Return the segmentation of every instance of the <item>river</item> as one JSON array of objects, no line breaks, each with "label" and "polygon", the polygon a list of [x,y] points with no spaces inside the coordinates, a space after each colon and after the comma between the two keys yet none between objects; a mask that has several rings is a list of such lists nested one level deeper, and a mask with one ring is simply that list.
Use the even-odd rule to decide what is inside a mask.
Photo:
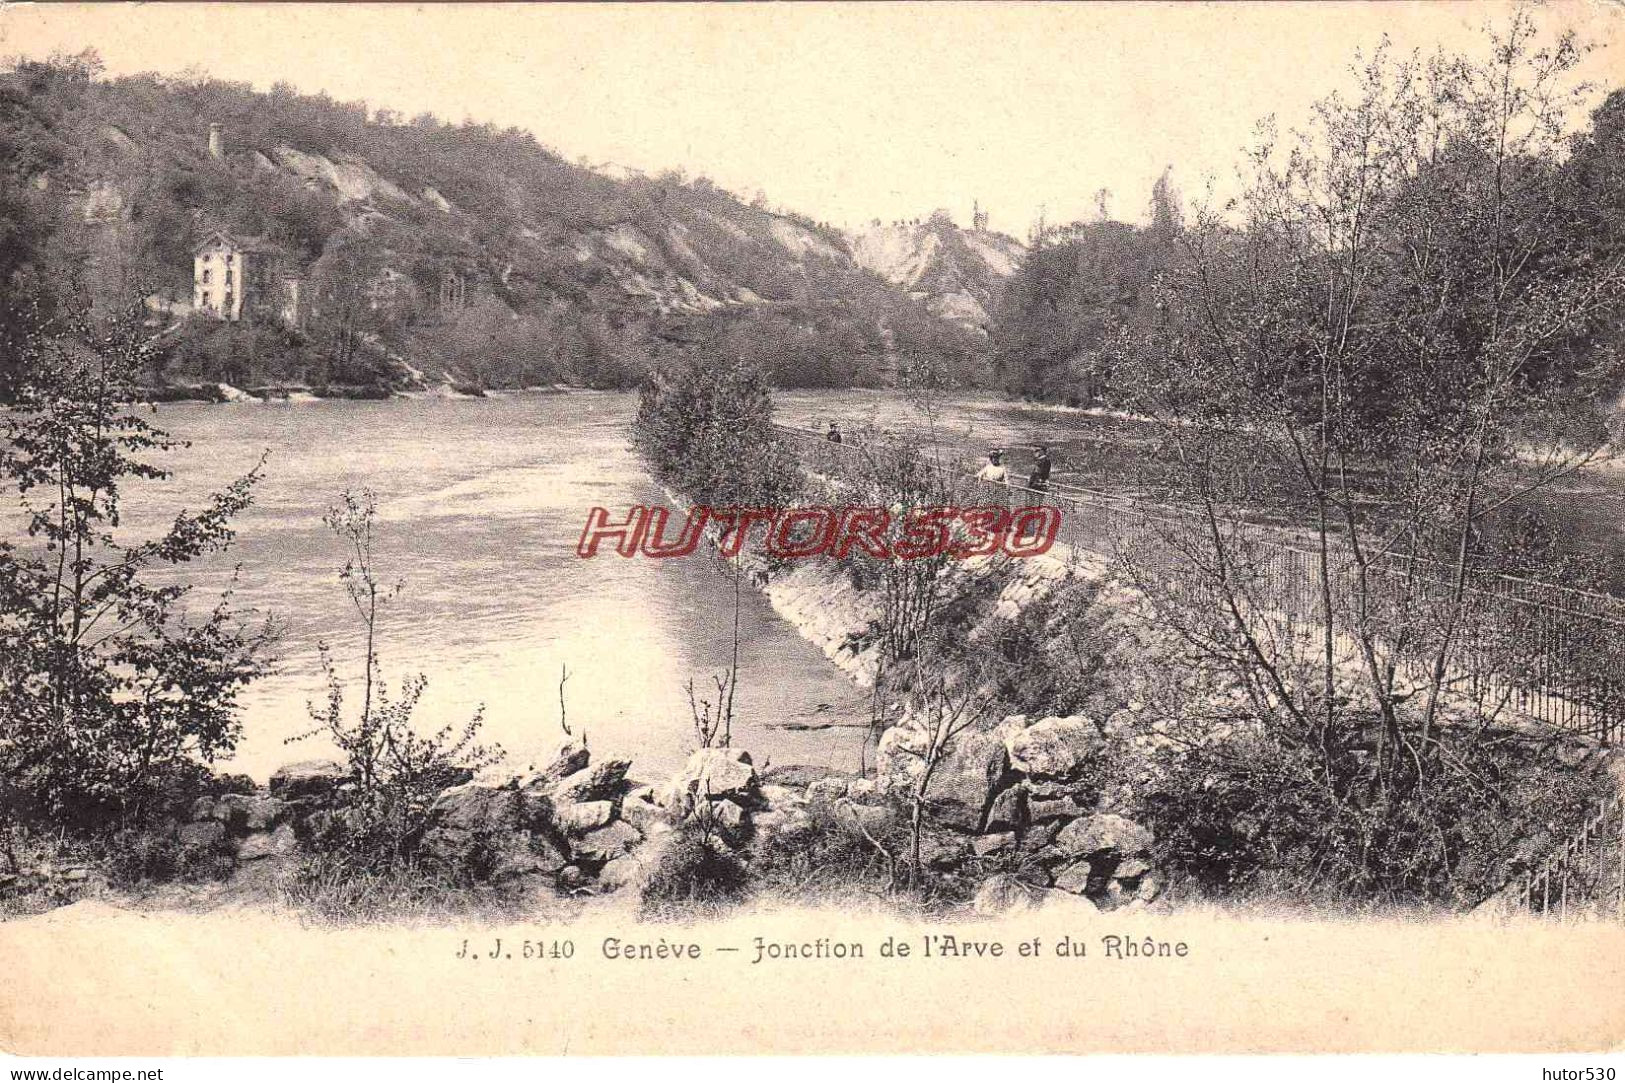
[{"label": "river", "polygon": [[[583,561],[574,552],[589,507],[658,502],[663,496],[626,444],[633,396],[591,392],[562,395],[501,395],[481,400],[425,399],[366,402],[164,406],[152,420],[193,445],[165,458],[176,477],[128,499],[126,526],[138,536],[157,532],[177,508],[250,469],[263,451],[270,453],[254,506],[238,518],[238,541],[228,557],[193,571],[199,609],[241,568],[235,603],[274,613],[284,626],[276,674],[253,685],[242,701],[244,737],[229,768],[263,779],[283,761],[333,754],[323,740],[287,746],[285,740],[311,727],[305,705],[325,699],[316,642],[329,641],[346,679],[359,676],[359,626],[337,576],[346,554],[322,522],[323,512],[346,487],[371,487],[379,499],[378,562],[385,580],[403,579],[405,588],[384,618],[380,651],[387,681],[422,672],[430,681],[417,715],[422,728],[462,722],[483,702],[487,736],[508,750],[507,768],[521,770],[559,742],[559,670],[567,666],[567,719],[598,755],[627,755],[646,781],[668,775],[695,745],[685,684],[691,679],[702,696],[728,664],[733,590],[714,556],[658,561],[603,556]],[[741,669],[733,744],[774,762],[859,766],[868,699],[748,587],[742,593]]]},{"label": "river", "polygon": [[[599,754],[628,755],[646,780],[673,770],[695,743],[685,685],[691,679],[702,696],[729,661],[732,587],[717,560],[704,552],[686,560],[580,559],[573,551],[588,510],[664,500],[626,442],[633,394],[581,392],[562,395],[508,394],[487,398],[164,406],[152,420],[193,445],[166,458],[174,479],[129,495],[125,525],[136,535],[159,532],[180,505],[190,505],[269,455],[254,506],[238,518],[239,539],[228,557],[189,570],[200,608],[240,570],[235,603],[274,614],[284,627],[276,673],[252,686],[243,699],[244,738],[230,767],[262,779],[281,762],[333,753],[320,739],[288,747],[286,739],[311,728],[306,704],[326,697],[315,645],[329,641],[345,678],[359,676],[359,627],[337,576],[346,554],[320,518],[345,487],[371,487],[380,500],[378,562],[386,580],[404,580],[404,591],[385,615],[381,645],[386,680],[423,672],[430,682],[417,715],[422,727],[459,723],[483,702],[487,737],[507,748],[509,769],[521,770],[559,741],[559,667],[568,667],[567,718]],[[758,592],[741,593],[741,673],[734,744],[772,761],[856,768],[862,760],[868,699],[774,612]],[[1046,441],[1060,450],[1057,477],[1087,483],[1104,446],[1132,456],[1142,436],[1124,421],[978,396],[959,396],[937,418],[937,436],[962,449]],[[799,391],[774,396],[781,421],[821,431],[832,417],[852,431],[867,423],[919,431],[921,418],[895,391]],[[1563,518],[1583,551],[1624,551],[1617,500],[1625,485],[1613,474],[1588,476],[1611,500],[1568,500]]]}]

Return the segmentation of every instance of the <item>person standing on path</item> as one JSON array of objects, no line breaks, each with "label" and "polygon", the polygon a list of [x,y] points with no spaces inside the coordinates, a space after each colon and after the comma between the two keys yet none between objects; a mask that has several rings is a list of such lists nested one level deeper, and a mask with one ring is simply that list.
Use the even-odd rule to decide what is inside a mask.
[{"label": "person standing on path", "polygon": [[993,448],[988,454],[989,462],[975,475],[978,480],[1003,484],[1007,484],[1008,472],[1002,462],[1002,450]]},{"label": "person standing on path", "polygon": [[1047,449],[1044,445],[1035,445],[1034,450],[1034,464],[1028,480],[1028,489],[1041,494],[1046,492],[1052,468],[1052,464]]}]

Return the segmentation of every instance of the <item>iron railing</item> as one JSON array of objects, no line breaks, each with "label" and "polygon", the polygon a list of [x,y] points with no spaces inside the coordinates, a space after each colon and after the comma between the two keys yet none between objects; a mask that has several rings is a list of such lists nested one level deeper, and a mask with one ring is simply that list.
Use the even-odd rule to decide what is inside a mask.
[{"label": "iron railing", "polygon": [[1625,920],[1625,800],[1618,794],[1599,805],[1576,833],[1549,854],[1540,865],[1530,868],[1511,894],[1515,907],[1533,913],[1561,918],[1575,916],[1614,917]]},{"label": "iron railing", "polygon": [[[1437,643],[1449,642],[1450,686],[1471,696],[1492,698],[1526,717],[1610,744],[1625,736],[1625,599],[1507,575],[1481,573],[1458,583],[1451,567],[1411,556],[1363,557],[1338,540],[1324,553],[1282,528],[1207,517],[1184,508],[1052,482],[1042,494],[1021,486],[976,480],[963,461],[948,456],[939,461],[964,503],[1056,506],[1062,511],[1058,542],[1112,560],[1129,553],[1139,574],[1160,577],[1176,587],[1194,561],[1213,558],[1216,540],[1245,573],[1246,585],[1254,605],[1295,620],[1322,623],[1329,602],[1335,623],[1348,628],[1357,620],[1380,640],[1389,629],[1407,629],[1388,640],[1403,671],[1424,677],[1437,663]],[[876,448],[856,443],[834,443],[818,433],[778,425],[809,471],[850,481],[871,476]]]}]

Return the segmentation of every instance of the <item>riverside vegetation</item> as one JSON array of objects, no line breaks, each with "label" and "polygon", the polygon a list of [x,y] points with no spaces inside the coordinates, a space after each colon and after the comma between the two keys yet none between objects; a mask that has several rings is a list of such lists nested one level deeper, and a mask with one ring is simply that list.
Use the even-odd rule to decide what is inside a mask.
[{"label": "riverside vegetation", "polygon": [[[1609,436],[1599,403],[1619,389],[1618,95],[1577,140],[1564,124],[1577,45],[1538,42],[1522,13],[1481,60],[1369,58],[1357,96],[1323,104],[1312,134],[1254,159],[1245,197],[1186,220],[1165,181],[1150,235],[1087,229],[1061,244],[1044,230],[991,339],[1006,374],[1024,358],[1088,361],[1088,387],[1151,420],[1167,492],[1198,526],[1114,556],[896,561],[866,555],[784,566],[750,550],[724,567],[736,593],[754,583],[873,694],[874,764],[857,776],[763,762],[731,744],[738,666],[693,700],[697,750],[673,779],[643,784],[626,760],[594,755],[569,724],[562,674],[559,751],[518,771],[479,741],[479,718],[424,733],[413,717],[422,678],[384,680],[388,579],[372,564],[370,499],[349,493],[328,518],[347,552],[343,596],[367,632],[359,704],[334,680],[313,722],[344,759],[287,765],[264,787],[210,770],[236,743],[235,696],[272,662],[276,627],[222,599],[200,617],[159,571],[226,548],[258,475],[243,477],[157,540],[126,546],[117,537],[122,482],[158,476],[167,438],[125,407],[172,341],[64,292],[7,315],[4,483],[26,512],[26,535],[0,545],[0,805],[5,850],[0,895],[11,910],[43,908],[102,887],[143,891],[174,880],[214,882],[196,897],[276,898],[331,919],[578,907],[601,895],[633,901],[650,914],[685,916],[757,896],[796,901],[878,897],[915,910],[1160,906],[1195,898],[1464,909],[1488,899],[1574,829],[1614,783],[1596,743],[1529,724],[1505,697],[1461,681],[1474,583],[1514,566],[1496,524],[1535,491],[1597,459]],[[671,328],[635,367],[647,370],[633,437],[654,475],[683,498],[716,506],[964,505],[980,498],[934,439],[940,398],[978,373],[954,343],[899,351],[898,377],[925,424],[916,444],[857,430],[837,462],[791,447],[773,426],[768,386],[796,361],[739,345],[728,318]],[[16,123],[182,92],[136,81],[103,88],[86,69],[21,67],[7,85]],[[327,136],[426,148],[442,142],[522,150],[540,185],[588,182],[513,135],[424,123],[405,135],[347,113]],[[1300,615],[1271,607],[1261,522],[1298,532],[1317,595]],[[1078,273],[1115,287],[1105,300],[1046,294],[1046,268],[1105,268],[1121,255],[1134,274]],[[321,129],[332,105],[273,95],[278,108]],[[203,83],[185,94],[256,105],[261,96]],[[197,183],[230,194],[230,169],[203,164]],[[1064,397],[1083,394],[1049,372],[1033,390]],[[298,214],[259,209],[297,239]],[[1503,664],[1530,656],[1512,628]],[[32,229],[27,195],[7,228]],[[1027,350],[1016,331],[1066,346]],[[472,177],[451,201],[479,204]]]}]

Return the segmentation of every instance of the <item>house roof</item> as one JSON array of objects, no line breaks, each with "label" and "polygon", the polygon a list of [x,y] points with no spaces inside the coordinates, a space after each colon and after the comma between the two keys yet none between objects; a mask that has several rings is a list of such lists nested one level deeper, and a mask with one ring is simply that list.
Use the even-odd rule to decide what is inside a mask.
[{"label": "house roof", "polygon": [[270,253],[278,250],[262,236],[239,236],[222,229],[212,229],[206,233],[193,249],[194,255],[218,242],[240,251]]}]

